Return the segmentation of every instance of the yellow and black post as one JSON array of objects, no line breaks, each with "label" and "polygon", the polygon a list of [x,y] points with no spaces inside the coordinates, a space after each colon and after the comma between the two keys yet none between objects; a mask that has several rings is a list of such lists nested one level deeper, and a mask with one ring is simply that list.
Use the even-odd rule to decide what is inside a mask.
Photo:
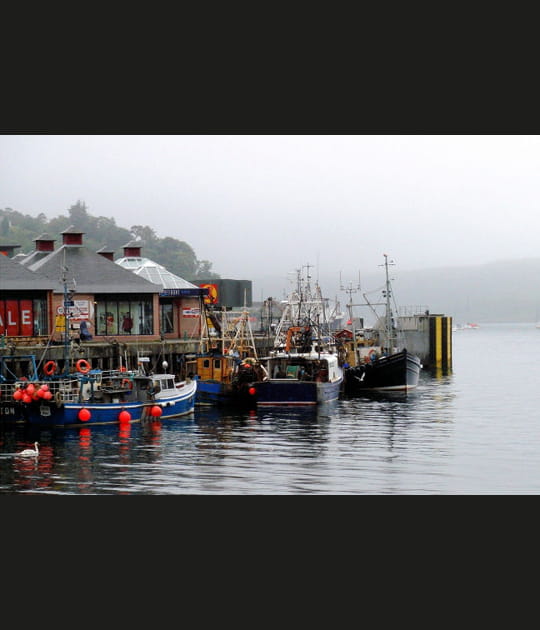
[{"label": "yellow and black post", "polygon": [[440,315],[430,315],[429,326],[429,353],[430,365],[437,368],[448,369],[452,367],[452,318]]}]

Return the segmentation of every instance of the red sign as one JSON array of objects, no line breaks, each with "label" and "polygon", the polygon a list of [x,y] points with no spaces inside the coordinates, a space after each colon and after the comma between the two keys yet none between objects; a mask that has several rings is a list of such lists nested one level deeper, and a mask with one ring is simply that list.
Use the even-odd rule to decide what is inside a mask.
[{"label": "red sign", "polygon": [[200,309],[195,307],[190,307],[192,308],[183,308],[182,313],[183,317],[199,317],[200,315]]}]

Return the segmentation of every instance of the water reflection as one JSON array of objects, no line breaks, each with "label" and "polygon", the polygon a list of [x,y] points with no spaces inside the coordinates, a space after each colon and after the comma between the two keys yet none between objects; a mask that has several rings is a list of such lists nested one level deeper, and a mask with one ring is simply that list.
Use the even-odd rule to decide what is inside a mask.
[{"label": "water reflection", "polygon": [[339,411],[340,425],[336,447],[337,456],[347,460],[347,464],[340,486],[343,492],[375,492],[379,493],[430,492],[439,485],[446,472],[448,461],[453,455],[453,440],[455,409],[451,378],[447,375],[441,382],[424,374],[415,390],[406,394],[395,393],[367,395],[342,400]]},{"label": "water reflection", "polygon": [[[163,423],[158,419],[146,422],[52,430],[26,428],[0,432],[0,492],[35,492],[70,494],[280,494],[429,492],[441,487],[447,461],[454,453],[453,439],[456,390],[451,373],[435,377],[425,374],[414,392],[366,395],[334,401],[317,407],[268,408],[239,412],[208,407],[197,408],[193,416]],[[43,447],[38,461],[16,461],[13,454],[32,443],[35,439]]]},{"label": "water reflection", "polygon": [[[318,453],[320,444],[327,440],[329,435],[328,424],[337,410],[337,401],[316,407],[281,407],[260,409],[238,414],[230,411],[208,408],[201,411],[197,416],[196,422],[199,429],[199,440],[196,447],[204,449],[209,448],[215,453],[216,442],[222,445],[250,445],[260,451],[262,446],[273,452],[279,447],[294,443],[298,450],[302,449],[304,458]],[[309,451],[311,446],[317,446],[314,453]],[[224,455],[222,450],[219,454]]]}]

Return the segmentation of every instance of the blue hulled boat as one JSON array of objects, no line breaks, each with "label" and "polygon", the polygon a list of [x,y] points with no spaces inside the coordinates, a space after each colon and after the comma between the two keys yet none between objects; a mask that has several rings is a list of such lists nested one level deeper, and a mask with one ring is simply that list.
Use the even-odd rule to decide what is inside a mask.
[{"label": "blue hulled boat", "polygon": [[[9,414],[4,414],[4,419],[14,422],[22,422],[32,425],[66,427],[100,424],[110,424],[141,421],[147,419],[159,419],[164,420],[189,414],[194,410],[197,382],[193,379],[177,382],[175,375],[166,373],[146,375],[140,371],[135,372],[122,369],[106,371],[91,369],[86,361],[80,359],[77,363],[77,371],[56,376],[50,362],[45,363],[44,370],[54,372],[37,379],[37,369],[27,377],[10,380],[5,377],[0,385],[1,399],[9,403]],[[36,366],[34,357],[26,357],[31,365]]]}]

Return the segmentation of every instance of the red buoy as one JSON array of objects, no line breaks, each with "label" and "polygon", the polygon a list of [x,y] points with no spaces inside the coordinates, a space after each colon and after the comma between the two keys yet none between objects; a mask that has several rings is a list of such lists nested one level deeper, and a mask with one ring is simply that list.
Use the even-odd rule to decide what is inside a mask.
[{"label": "red buoy", "polygon": [[129,423],[131,420],[131,415],[128,411],[124,410],[122,410],[119,415],[118,418],[120,423]]},{"label": "red buoy", "polygon": [[19,401],[17,400],[21,400],[23,396],[23,392],[19,388],[15,390],[13,394],[13,399]]},{"label": "red buoy", "polygon": [[78,416],[79,420],[84,421],[82,422],[88,421],[91,417],[91,413],[88,409],[84,408],[79,411]]},{"label": "red buoy", "polygon": [[150,413],[153,417],[158,418],[162,415],[162,408],[156,405],[151,408]]},{"label": "red buoy", "polygon": [[249,394],[253,396],[254,395],[256,394],[256,388],[254,387],[250,387],[248,390]]}]

